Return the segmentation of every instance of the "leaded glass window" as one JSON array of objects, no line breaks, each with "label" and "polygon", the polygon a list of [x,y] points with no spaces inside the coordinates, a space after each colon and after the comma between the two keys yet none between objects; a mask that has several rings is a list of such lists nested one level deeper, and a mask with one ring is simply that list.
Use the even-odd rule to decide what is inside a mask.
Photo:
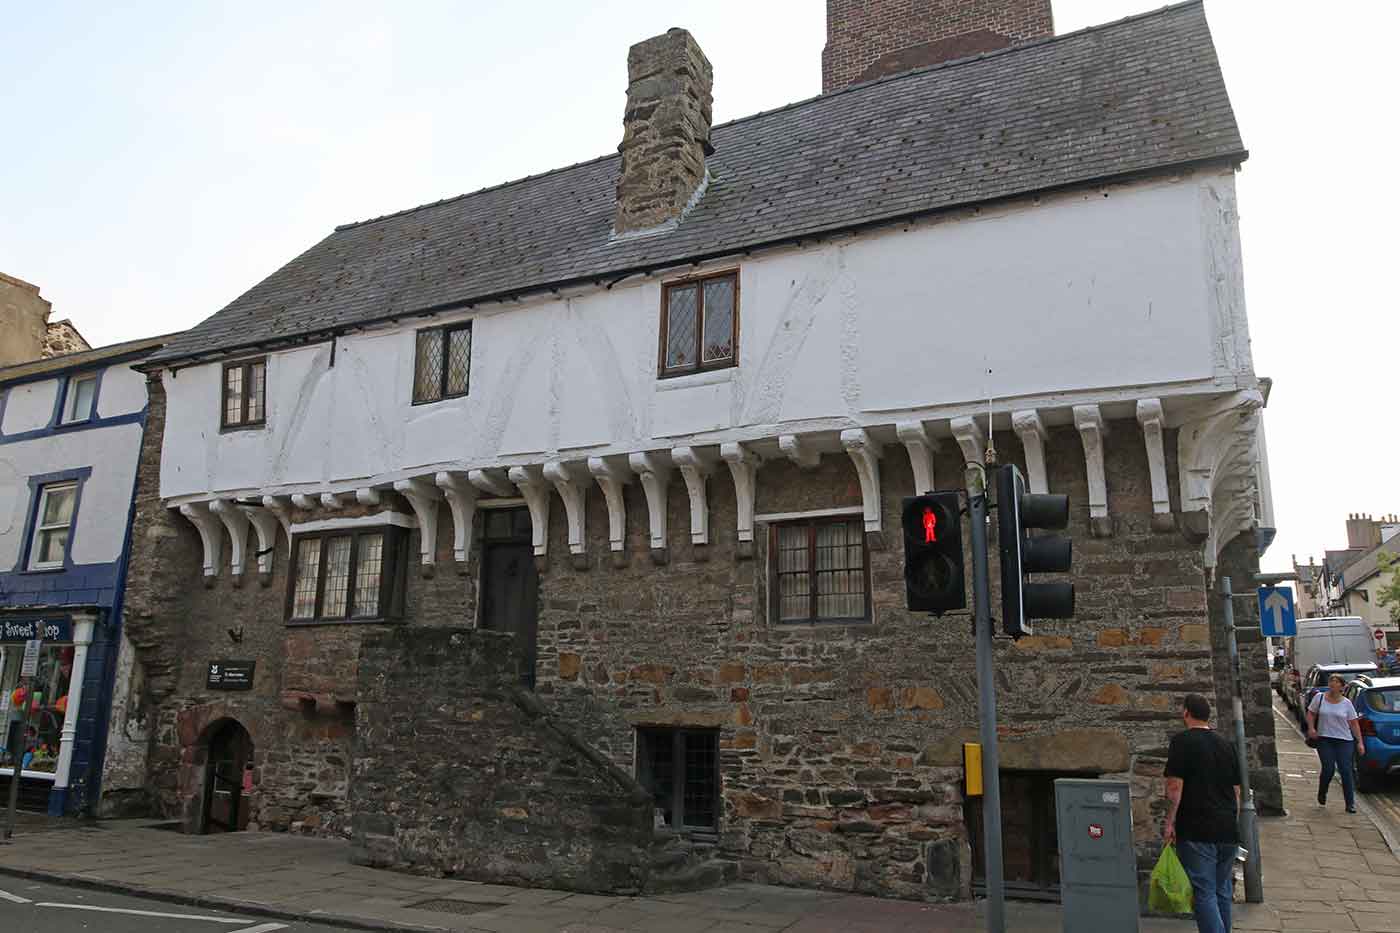
[{"label": "leaded glass window", "polygon": [[401,613],[403,578],[403,549],[405,537],[400,529],[391,527],[354,532],[334,531],[298,536],[289,593],[288,618],[295,622],[379,620]]},{"label": "leaded glass window", "polygon": [[642,728],[638,730],[637,769],[639,782],[651,792],[655,807],[667,825],[677,830],[713,831],[718,829],[720,789],[718,730],[709,729]]},{"label": "leaded glass window", "polygon": [[262,426],[265,422],[266,412],[266,361],[259,359],[226,364],[223,370],[221,424],[224,429]]},{"label": "leaded glass window", "polygon": [[462,324],[421,330],[416,333],[413,402],[418,404],[467,395],[469,391],[472,335],[471,322]]},{"label": "leaded glass window", "polygon": [[869,618],[869,592],[866,547],[863,520],[858,518],[823,519],[775,524],[771,535],[771,577],[775,618],[781,622],[863,621]]},{"label": "leaded glass window", "polygon": [[738,330],[738,276],[734,271],[671,284],[664,286],[661,333],[661,356],[658,373],[664,377],[736,365]]}]

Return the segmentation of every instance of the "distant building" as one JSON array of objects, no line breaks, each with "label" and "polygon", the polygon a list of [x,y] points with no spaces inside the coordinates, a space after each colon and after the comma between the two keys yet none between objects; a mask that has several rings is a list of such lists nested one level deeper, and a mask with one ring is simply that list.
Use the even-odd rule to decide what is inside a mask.
[{"label": "distant building", "polygon": [[0,272],[0,367],[89,350],[90,346],[70,320],[48,321],[52,303],[41,297],[39,287]]},{"label": "distant building", "polygon": [[1387,515],[1377,519],[1367,514],[1353,513],[1346,518],[1347,548],[1326,551],[1321,565],[1310,557],[1308,564],[1299,565],[1294,557],[1294,569],[1298,576],[1298,615],[1305,616],[1348,615],[1362,617],[1377,629],[1384,631],[1390,644],[1400,643],[1400,627],[1393,622],[1388,608],[1379,605],[1377,591],[1387,581],[1380,565],[1381,554],[1400,553],[1400,516]]}]

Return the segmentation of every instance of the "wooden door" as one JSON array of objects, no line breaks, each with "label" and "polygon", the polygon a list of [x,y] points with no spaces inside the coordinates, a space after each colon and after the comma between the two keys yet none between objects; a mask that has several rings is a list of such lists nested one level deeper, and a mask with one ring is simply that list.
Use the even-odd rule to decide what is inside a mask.
[{"label": "wooden door", "polygon": [[521,684],[530,689],[534,688],[537,647],[537,608],[538,580],[531,541],[528,510],[519,509],[489,511],[486,515],[482,565],[482,602],[480,628],[512,633],[521,662]]}]

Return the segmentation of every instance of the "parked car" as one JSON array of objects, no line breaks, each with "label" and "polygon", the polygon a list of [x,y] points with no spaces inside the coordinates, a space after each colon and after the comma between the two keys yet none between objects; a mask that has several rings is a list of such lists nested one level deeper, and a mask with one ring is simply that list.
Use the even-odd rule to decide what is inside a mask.
[{"label": "parked car", "polygon": [[1324,664],[1314,665],[1303,681],[1304,686],[1300,691],[1300,704],[1297,709],[1297,717],[1300,726],[1306,734],[1307,725],[1306,713],[1314,695],[1327,690],[1328,683],[1332,675],[1337,674],[1348,684],[1360,677],[1375,678],[1378,666],[1373,662],[1366,662],[1362,664]]},{"label": "parked car", "polygon": [[1375,655],[1374,643],[1370,629],[1359,616],[1297,620],[1297,634],[1286,643],[1287,662],[1280,681],[1280,692],[1285,701],[1300,719],[1303,699],[1300,695],[1304,676],[1313,666],[1321,664],[1374,663]]},{"label": "parked car", "polygon": [[1363,675],[1352,681],[1344,692],[1357,709],[1365,754],[1356,760],[1356,770],[1359,788],[1363,793],[1376,790],[1383,776],[1400,771],[1400,677],[1374,677]]}]

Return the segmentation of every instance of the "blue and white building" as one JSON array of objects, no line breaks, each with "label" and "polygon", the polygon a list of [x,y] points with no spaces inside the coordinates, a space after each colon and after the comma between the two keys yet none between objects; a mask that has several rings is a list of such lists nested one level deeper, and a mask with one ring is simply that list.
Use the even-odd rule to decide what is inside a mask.
[{"label": "blue and white building", "polygon": [[[131,367],[161,346],[165,338],[152,338],[0,368],[0,724],[0,791],[20,772],[23,806],[54,814],[95,813],[101,794],[109,731],[114,745],[144,746],[140,724],[125,722],[130,677],[116,690],[118,666],[131,667],[131,649],[122,635],[122,597],[126,575],[133,498],[147,409],[146,378]],[[19,688],[25,640],[42,638],[37,674],[27,690]]]}]

